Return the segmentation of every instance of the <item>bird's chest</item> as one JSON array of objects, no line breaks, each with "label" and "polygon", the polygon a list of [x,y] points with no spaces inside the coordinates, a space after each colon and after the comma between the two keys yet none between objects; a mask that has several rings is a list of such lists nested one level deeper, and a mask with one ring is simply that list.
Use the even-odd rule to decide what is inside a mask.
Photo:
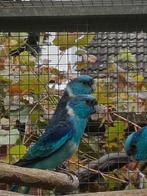
[{"label": "bird's chest", "polygon": [[75,120],[73,123],[74,129],[74,133],[72,139],[72,141],[78,145],[79,145],[81,139],[84,133],[84,131],[86,127],[87,121],[82,119],[83,120],[79,119],[81,120]]},{"label": "bird's chest", "polygon": [[142,160],[146,161],[147,159],[147,132],[143,132],[140,138],[139,139],[138,143],[137,141],[136,152],[137,150],[135,158],[138,160]]},{"label": "bird's chest", "polygon": [[[66,154],[67,152],[69,157],[71,156],[78,150],[78,146],[75,142],[71,140],[72,141],[68,141],[67,146],[68,148],[66,148]],[[68,152],[67,150],[68,149]]]}]

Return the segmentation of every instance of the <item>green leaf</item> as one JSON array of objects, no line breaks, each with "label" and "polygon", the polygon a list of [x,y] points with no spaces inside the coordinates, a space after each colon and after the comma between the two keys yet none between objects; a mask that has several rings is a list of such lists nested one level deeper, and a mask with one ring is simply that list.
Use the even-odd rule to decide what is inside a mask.
[{"label": "green leaf", "polygon": [[129,183],[125,188],[125,190],[131,190],[136,189],[135,185],[134,185],[131,183]]},{"label": "green leaf", "polygon": [[4,76],[0,75],[0,82],[4,84],[10,84],[11,80],[7,78]]},{"label": "green leaf", "polygon": [[[28,37],[28,33],[24,32],[14,32],[12,33],[11,31],[11,36],[9,37],[11,41],[12,38],[12,40],[16,40],[18,44],[17,43],[17,47],[19,47],[23,44],[25,43],[25,39]],[[12,48],[15,49],[17,48]]]},{"label": "green leaf", "polygon": [[36,108],[34,111],[33,109],[33,112],[31,114],[31,121],[33,124],[39,121],[40,113]]},{"label": "green leaf", "polygon": [[107,177],[106,183],[107,181],[107,190],[111,191],[112,190],[116,190],[114,189],[118,186],[118,182],[112,179],[108,178]]},{"label": "green leaf", "polygon": [[87,140],[87,142],[89,146],[93,152],[98,154],[99,153],[98,142],[99,142],[97,138],[94,136],[90,136],[89,134],[88,138],[84,138],[86,139],[84,140],[88,139]]},{"label": "green leaf", "polygon": [[142,82],[144,80],[144,76],[137,73],[137,74],[133,76],[133,79],[137,82]]},{"label": "green leaf", "polygon": [[10,148],[9,151],[9,152],[6,158],[6,162],[11,163],[9,164],[14,164],[16,162],[21,158],[23,157],[27,150],[26,146],[25,146],[21,144],[22,145],[16,145]]},{"label": "green leaf", "polygon": [[25,51],[23,52],[17,57],[19,61],[20,65],[27,65],[32,67],[35,66],[36,62],[36,58],[34,57],[29,53],[27,52],[29,51]]},{"label": "green leaf", "polygon": [[92,32],[93,33],[89,33],[85,35],[84,34],[84,38],[83,36],[80,40],[80,37],[77,41],[77,45],[79,49],[79,47],[82,48],[88,45],[94,38],[96,34]]},{"label": "green leaf", "polygon": [[120,178],[119,177],[118,175],[117,178],[118,178],[121,180],[119,181],[120,180],[111,179],[113,178],[109,177],[109,175],[112,176],[113,177],[117,177],[115,175],[114,171],[115,172],[115,170],[113,171],[108,173],[107,176],[108,174],[107,178],[105,175],[105,180],[107,183],[107,190],[111,191],[116,190],[117,187],[117,189],[122,186],[122,182],[121,181],[122,179]]},{"label": "green leaf", "polygon": [[81,141],[79,149],[81,149],[79,150],[83,152],[83,154],[84,154],[88,152],[89,155],[96,158],[97,159],[100,155],[100,150],[98,146],[99,142],[97,137],[88,135],[88,137],[83,137]]},{"label": "green leaf", "polygon": [[36,75],[31,72],[24,72],[26,73],[22,73],[21,77],[20,75],[20,79],[19,86],[20,84],[20,89],[28,91],[29,93],[31,92],[37,94],[45,93],[47,89],[46,87],[49,81],[49,75],[47,74]]},{"label": "green leaf", "polygon": [[132,54],[131,51],[126,48],[125,49],[121,49],[118,56],[118,60],[123,61],[121,62],[127,61],[132,63],[136,63],[136,59],[135,55]]},{"label": "green leaf", "polygon": [[77,46],[78,48],[82,48],[87,45],[94,39],[95,35],[95,33],[89,33],[83,36],[81,36],[82,34],[83,33],[79,34],[77,32],[71,33],[65,32],[61,32],[60,34],[59,32],[53,42],[54,45],[59,46],[60,50],[64,51],[65,50],[74,46]]},{"label": "green leaf", "polygon": [[113,125],[115,126],[113,127],[109,127],[107,128],[105,133],[106,139],[108,143],[111,142],[115,142],[123,139],[124,137],[124,130],[126,127],[126,123],[123,121],[114,121]]},{"label": "green leaf", "polygon": [[76,44],[75,40],[79,37],[78,33],[71,33],[65,32],[61,32],[57,34],[55,39],[53,40],[53,44],[60,47],[58,48],[63,51],[69,48],[70,48]]},{"label": "green leaf", "polygon": [[[11,82],[10,78],[0,75],[0,98],[4,97],[3,98],[4,98],[5,94],[6,96],[6,89],[8,89],[9,85],[10,87]],[[0,103],[2,101],[3,103],[3,99],[1,100],[0,99]]]},{"label": "green leaf", "polygon": [[14,38],[10,38],[7,40],[9,40],[8,42],[8,46],[10,50],[14,50],[18,48],[20,45],[18,40]]}]

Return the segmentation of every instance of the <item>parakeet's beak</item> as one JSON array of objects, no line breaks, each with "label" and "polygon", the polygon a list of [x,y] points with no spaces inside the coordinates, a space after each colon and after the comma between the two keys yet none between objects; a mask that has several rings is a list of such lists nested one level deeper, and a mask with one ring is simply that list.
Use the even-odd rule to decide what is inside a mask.
[{"label": "parakeet's beak", "polygon": [[85,102],[89,105],[93,107],[93,111],[92,113],[93,115],[96,111],[95,106],[97,106],[97,100],[95,99],[93,100],[88,100]]},{"label": "parakeet's beak", "polygon": [[93,103],[94,107],[98,105],[96,104],[98,104],[96,98],[94,101],[93,99],[92,105]]},{"label": "parakeet's beak", "polygon": [[98,104],[96,100],[95,100],[93,104],[94,108],[94,110],[93,114],[96,114],[98,109]]}]

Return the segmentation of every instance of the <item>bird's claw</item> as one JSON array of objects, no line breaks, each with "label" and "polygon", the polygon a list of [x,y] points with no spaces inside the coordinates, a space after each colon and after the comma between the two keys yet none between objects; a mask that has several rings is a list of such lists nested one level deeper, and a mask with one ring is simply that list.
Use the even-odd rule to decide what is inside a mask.
[{"label": "bird's claw", "polygon": [[63,168],[59,166],[59,167],[56,168],[56,171],[59,172],[63,173],[69,176],[70,179],[73,183],[74,180],[73,175],[76,176],[77,176],[75,172],[71,171],[68,171],[66,167],[66,169],[63,169]]},{"label": "bird's claw", "polygon": [[63,170],[67,170],[67,168],[68,168],[66,163],[65,162],[63,163],[58,166],[57,166],[55,170],[58,172],[59,170],[59,172]]},{"label": "bird's claw", "polygon": [[73,182],[74,181],[73,174],[74,176],[73,172],[70,171],[70,172],[66,170],[63,170],[62,173],[64,173],[69,176],[70,180]]}]

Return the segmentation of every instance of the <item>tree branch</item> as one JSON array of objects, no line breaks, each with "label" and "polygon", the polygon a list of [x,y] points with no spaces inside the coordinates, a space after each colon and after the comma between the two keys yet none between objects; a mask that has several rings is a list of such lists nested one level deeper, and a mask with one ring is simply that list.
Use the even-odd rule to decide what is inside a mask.
[{"label": "tree branch", "polygon": [[52,189],[54,188],[59,191],[65,190],[70,192],[71,191],[78,188],[79,184],[79,181],[77,177],[71,174],[70,175],[63,173],[56,172],[47,170],[43,170],[30,168],[25,168],[7,164],[5,163],[0,163],[0,183],[14,184],[25,185],[33,187],[38,187],[45,189]]},{"label": "tree branch", "polygon": [[77,174],[80,181],[81,182],[83,183],[90,179],[93,177],[99,175],[95,173],[91,170],[97,170],[101,172],[107,172],[111,170],[111,171],[118,167],[118,164],[120,168],[121,167],[129,163],[129,159],[125,152],[113,152],[115,153],[110,153],[103,156],[98,159],[90,161],[86,166],[85,164],[85,168],[81,168],[76,171],[75,173]]}]

